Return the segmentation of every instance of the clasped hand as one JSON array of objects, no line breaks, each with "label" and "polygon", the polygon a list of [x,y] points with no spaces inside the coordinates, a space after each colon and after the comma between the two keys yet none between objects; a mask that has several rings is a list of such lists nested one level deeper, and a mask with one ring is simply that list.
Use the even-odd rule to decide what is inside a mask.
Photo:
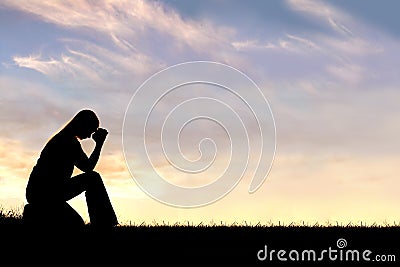
[{"label": "clasped hand", "polygon": [[108,131],[106,129],[102,128],[99,128],[93,133],[92,138],[96,143],[104,143],[105,140],[107,135],[108,135]]}]

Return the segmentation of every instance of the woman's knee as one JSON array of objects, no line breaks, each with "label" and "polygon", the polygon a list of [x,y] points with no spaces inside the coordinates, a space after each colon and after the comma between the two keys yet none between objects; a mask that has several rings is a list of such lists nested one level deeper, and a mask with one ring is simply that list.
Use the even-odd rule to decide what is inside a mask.
[{"label": "woman's knee", "polygon": [[93,177],[100,178],[101,178],[100,174],[98,172],[94,171],[89,171],[91,172],[87,172],[88,175]]},{"label": "woman's knee", "polygon": [[99,173],[95,171],[92,171],[88,173],[87,174],[89,178],[90,183],[102,183],[102,179],[100,174]]}]

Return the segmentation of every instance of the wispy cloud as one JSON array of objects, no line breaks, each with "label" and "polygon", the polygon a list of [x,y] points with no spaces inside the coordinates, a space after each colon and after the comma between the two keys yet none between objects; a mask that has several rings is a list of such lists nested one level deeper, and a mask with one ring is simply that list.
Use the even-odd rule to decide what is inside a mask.
[{"label": "wispy cloud", "polygon": [[308,15],[312,15],[319,20],[327,24],[334,30],[339,33],[349,35],[353,35],[353,32],[346,25],[351,21],[348,15],[340,11],[336,8],[321,1],[317,0],[318,1],[306,0],[287,0],[289,6],[298,11],[303,12]]},{"label": "wispy cloud", "polygon": [[[237,34],[237,38],[244,38],[240,40],[231,41],[232,48],[241,53],[246,53],[252,63],[254,73],[260,72],[258,77],[274,77],[271,82],[284,83],[308,80],[312,82],[329,83],[337,84],[336,88],[342,87],[359,88],[374,87],[378,85],[397,83],[394,72],[398,60],[395,47],[399,42],[382,32],[378,32],[373,28],[342,10],[324,1],[290,0],[286,2],[289,8],[295,12],[303,15],[306,20],[320,27],[316,29],[310,29],[299,32],[289,31],[280,34],[266,35],[262,38],[252,38],[242,33]],[[382,66],[386,66],[388,70],[381,72]]]},{"label": "wispy cloud", "polygon": [[[138,43],[146,37],[149,38],[149,33],[156,33],[170,37],[173,43],[177,44],[177,48],[187,46],[198,52],[207,52],[209,48],[221,47],[221,44],[226,43],[225,38],[232,34],[232,29],[216,26],[207,21],[192,21],[182,19],[178,13],[159,2],[153,1],[113,1],[90,3],[83,0],[68,3],[61,1],[4,1],[4,5],[37,15],[45,21],[66,27],[83,29],[87,28],[104,33],[116,44],[121,48],[126,49],[135,49],[133,42]],[[163,46],[159,49],[165,49],[166,43],[158,43]]]},{"label": "wispy cloud", "polygon": [[241,51],[251,50],[262,49],[270,49],[278,47],[276,45],[269,42],[263,43],[261,43],[257,40],[247,40],[245,41],[233,41],[231,44],[236,50]]},{"label": "wispy cloud", "polygon": [[88,81],[94,83],[104,83],[108,81],[108,77],[115,75],[122,75],[128,73],[142,75],[150,73],[162,66],[160,63],[154,62],[147,56],[139,53],[132,53],[128,54],[115,52],[115,51],[84,41],[66,39],[62,41],[66,44],[66,50],[58,57],[45,58],[41,55],[19,56],[14,56],[13,61],[17,66],[32,69],[51,77],[55,78],[66,77],[72,77],[75,79]]},{"label": "wispy cloud", "polygon": [[[52,59],[45,61],[41,60],[40,55],[35,56],[22,57],[16,56],[13,59],[16,64],[21,67],[29,68],[37,70],[37,71],[47,75],[51,75],[66,70],[63,67],[61,62],[57,60]],[[64,62],[68,60],[67,58],[64,58]]]}]

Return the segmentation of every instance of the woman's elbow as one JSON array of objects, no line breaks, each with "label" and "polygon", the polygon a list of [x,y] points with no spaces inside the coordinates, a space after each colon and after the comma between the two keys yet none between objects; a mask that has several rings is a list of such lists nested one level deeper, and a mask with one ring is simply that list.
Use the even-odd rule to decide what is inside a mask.
[{"label": "woman's elbow", "polygon": [[90,172],[93,171],[95,166],[90,164],[85,164],[78,167],[81,171],[82,171],[86,173],[86,172]]}]

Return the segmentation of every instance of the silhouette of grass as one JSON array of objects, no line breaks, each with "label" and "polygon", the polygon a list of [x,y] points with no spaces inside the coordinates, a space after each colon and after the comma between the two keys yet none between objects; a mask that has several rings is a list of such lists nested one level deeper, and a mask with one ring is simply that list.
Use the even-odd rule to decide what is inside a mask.
[{"label": "silhouette of grass", "polygon": [[[233,264],[243,262],[248,266],[261,263],[257,260],[256,253],[266,246],[277,251],[281,249],[320,249],[337,248],[337,241],[342,238],[346,240],[349,249],[368,249],[376,253],[384,253],[396,256],[400,260],[398,239],[400,241],[400,227],[398,222],[368,225],[363,222],[343,224],[337,222],[321,224],[317,223],[295,222],[288,224],[271,222],[264,224],[259,223],[253,224],[245,221],[232,223],[214,222],[195,224],[187,221],[183,222],[158,222],[120,225],[109,231],[95,231],[88,225],[83,232],[72,233],[52,227],[52,231],[34,231],[33,235],[27,233],[22,222],[22,216],[20,209],[8,210],[0,208],[0,236],[3,244],[7,244],[7,250],[2,247],[3,255],[17,251],[22,244],[30,248],[32,254],[50,253],[65,258],[64,251],[74,248],[75,254],[66,257],[71,260],[82,257],[92,264],[94,259],[101,263],[109,257],[128,264],[135,257],[135,261],[141,259],[146,261],[147,265],[158,264],[161,258],[165,265],[167,262],[174,263],[178,261],[187,263],[202,262],[212,266],[216,263]],[[45,245],[36,246],[39,241]]]},{"label": "silhouette of grass", "polygon": [[21,209],[8,209],[8,210],[3,207],[0,206],[0,226],[5,225],[22,225],[22,214],[20,210]]},{"label": "silhouette of grass", "polygon": [[391,223],[385,221],[379,224],[375,222],[371,224],[361,221],[357,223],[350,222],[346,223],[336,221],[334,222],[326,222],[322,224],[318,222],[312,223],[303,221],[297,222],[285,223],[279,221],[275,223],[271,221],[264,223],[259,222],[257,223],[253,223],[245,221],[229,223],[221,221],[222,222],[217,223],[213,221],[206,223],[205,222],[195,223],[188,221],[171,223],[166,221],[156,222],[158,221],[154,221],[150,223],[143,222],[141,223],[135,223],[127,222],[120,225],[123,227],[183,227],[206,228],[214,227],[249,228],[268,228],[272,227],[289,228],[324,228],[328,227],[353,228],[375,228],[400,227],[400,222],[395,221]]},{"label": "silhouette of grass", "polygon": [[[324,223],[317,222],[313,223],[303,221],[287,223],[279,221],[275,223],[271,221],[264,223],[259,222],[257,223],[253,223],[245,221],[229,223],[222,221],[219,222],[211,221],[207,223],[205,222],[195,223],[188,221],[178,222],[173,222],[164,221],[158,222],[154,220],[150,223],[143,222],[139,224],[130,222],[130,221],[123,223],[118,226],[119,229],[148,228],[155,228],[159,227],[164,228],[190,228],[194,229],[217,228],[230,228],[234,229],[249,228],[257,228],[261,229],[272,228],[334,228],[340,229],[341,228],[370,228],[374,229],[383,228],[389,228],[400,229],[400,222],[395,221],[391,223],[385,221],[379,224],[375,222],[371,224],[361,221],[354,223],[353,222],[345,223],[336,221],[332,222],[328,221]],[[0,205],[0,226],[5,225],[22,225],[22,216],[23,207],[18,207],[11,209],[7,209]]]}]

